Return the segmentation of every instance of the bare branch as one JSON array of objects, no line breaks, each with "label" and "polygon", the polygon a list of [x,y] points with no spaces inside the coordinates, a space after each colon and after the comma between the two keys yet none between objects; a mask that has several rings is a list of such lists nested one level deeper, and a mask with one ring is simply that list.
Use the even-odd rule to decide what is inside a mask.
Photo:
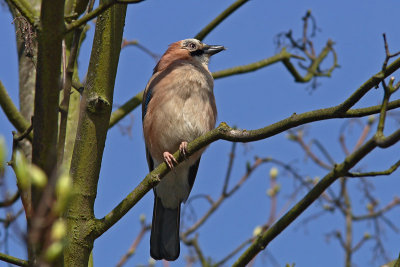
[{"label": "bare branch", "polygon": [[113,127],[116,124],[128,114],[142,103],[143,94],[143,90],[137,94],[137,95],[130,99],[125,103],[117,109],[113,111],[111,115],[109,124],[109,128]]},{"label": "bare branch", "polygon": [[200,40],[202,40],[214,29],[225,19],[239,8],[249,0],[237,0],[230,6],[219,15],[205,27],[193,38]]},{"label": "bare branch", "polygon": [[57,165],[60,166],[62,165],[64,156],[64,151],[66,139],[68,114],[73,77],[76,59],[77,59],[78,51],[80,41],[80,37],[83,29],[81,28],[77,28],[74,33],[72,39],[68,61],[64,57],[64,61],[65,68],[64,72],[63,90],[63,97],[60,106],[60,121],[59,134],[57,148]]},{"label": "bare branch", "polygon": [[146,232],[150,230],[151,229],[151,225],[142,225],[141,231],[140,232],[132,244],[128,251],[120,260],[116,266],[119,267],[123,266],[131,256],[135,253],[138,246],[140,242],[143,238]]},{"label": "bare branch", "polygon": [[227,190],[229,182],[230,179],[233,166],[233,164],[235,157],[236,145],[238,144],[235,142],[232,143],[231,151],[229,155],[229,161],[227,169],[227,171],[224,182],[222,193],[222,195],[226,195],[227,194]]},{"label": "bare branch", "polygon": [[192,246],[194,249],[203,267],[204,266],[209,266],[209,265],[202,251],[198,242],[198,236],[196,235],[195,237],[191,239],[187,239],[184,237],[182,237],[182,241],[188,246]]},{"label": "bare branch", "polygon": [[217,201],[213,202],[211,206],[205,214],[183,233],[181,233],[181,237],[184,238],[189,235],[196,231],[200,226],[204,224],[207,219],[215,212],[226,199],[232,195],[241,187],[244,182],[246,182],[251,175],[261,164],[269,162],[269,158],[257,158],[254,164],[248,168],[246,172],[242,177],[231,190],[227,191],[223,191],[217,200]]},{"label": "bare branch", "polygon": [[26,18],[29,23],[33,26],[35,25],[35,21],[39,15],[37,13],[32,7],[26,0],[6,0],[7,3],[12,6],[16,8],[22,16]]},{"label": "bare branch", "polygon": [[[249,262],[262,250],[278,235],[288,226],[310,205],[336,180],[347,172],[365,156],[378,146],[378,144],[374,138],[372,138],[362,146],[347,157],[345,159],[341,164],[335,165],[332,171],[327,174],[316,186],[307,193],[305,197],[301,200],[279,220],[272,226],[256,241],[247,249],[235,263],[233,266],[243,266]],[[398,142],[400,138],[400,130],[399,130],[392,134],[391,138],[397,137],[396,138]]]},{"label": "bare branch", "polygon": [[231,259],[247,245],[251,243],[254,239],[254,237],[248,239],[243,242],[238,246],[231,252],[221,260],[217,262],[217,263],[212,266],[215,267],[216,267],[224,265],[227,261]]},{"label": "bare branch", "polygon": [[352,252],[354,252],[361,248],[362,245],[368,240],[370,240],[370,237],[368,235],[364,235],[360,241],[352,248]]},{"label": "bare branch", "polygon": [[[28,129],[30,125],[21,114],[9,96],[6,90],[1,81],[0,82],[0,105],[9,120],[18,131],[22,133]],[[32,141],[33,135],[29,135],[28,138],[31,142]]]},{"label": "bare branch", "polygon": [[256,62],[245,65],[239,66],[234,67],[219,71],[213,72],[212,74],[214,78],[214,79],[223,78],[229,76],[246,73],[254,71],[260,69],[278,62],[284,62],[282,63],[288,62],[290,58],[292,58],[304,60],[302,57],[289,53],[284,47],[280,52],[273,56]]},{"label": "bare branch", "polygon": [[397,170],[397,169],[400,165],[400,160],[398,161],[388,169],[383,171],[370,172],[358,173],[349,173],[345,176],[354,177],[365,177],[382,176],[386,175],[385,176],[389,175],[395,171]]},{"label": "bare branch", "polygon": [[139,3],[145,0],[109,0],[103,2],[95,9],[86,14],[77,20],[76,20],[72,22],[66,26],[66,32],[69,32],[83,25],[92,19],[98,16],[104,12],[106,10],[115,4],[120,3],[126,4],[135,3]]},{"label": "bare branch", "polygon": [[396,53],[392,54],[390,53],[385,33],[383,33],[384,46],[385,50],[385,60],[382,66],[382,70],[386,70],[387,65],[390,58],[395,57],[399,55],[400,55],[400,51]]},{"label": "bare branch", "polygon": [[352,219],[355,221],[359,221],[363,220],[376,218],[387,212],[393,208],[399,205],[400,205],[400,198],[396,197],[390,203],[381,209],[377,211],[370,212],[369,214],[363,215],[357,215],[359,216],[353,215]]},{"label": "bare branch", "polygon": [[291,132],[291,136],[293,136],[293,140],[297,142],[305,152],[307,155],[309,157],[319,166],[325,169],[329,170],[333,167],[332,166],[324,162],[315,155],[312,151],[310,147],[305,143],[303,139],[303,135],[300,133],[297,134],[292,131],[289,132]]},{"label": "bare branch", "polygon": [[20,192],[18,190],[17,192],[13,194],[13,196],[7,199],[0,202],[0,207],[7,207],[13,204],[18,200],[20,196]]},{"label": "bare branch", "polygon": [[129,41],[125,39],[123,39],[123,41],[121,45],[121,49],[122,49],[128,46],[135,46],[151,57],[157,62],[160,58],[160,55],[156,54],[146,47],[140,44],[138,40],[133,40]]},{"label": "bare branch", "polygon": [[6,262],[17,265],[18,266],[29,266],[29,265],[28,261],[20,259],[17,258],[3,253],[0,253],[0,260]]},{"label": "bare branch", "polygon": [[317,147],[329,162],[329,163],[331,166],[335,164],[335,162],[334,160],[329,153],[325,147],[316,139],[312,139],[311,142],[311,144],[315,144]]}]

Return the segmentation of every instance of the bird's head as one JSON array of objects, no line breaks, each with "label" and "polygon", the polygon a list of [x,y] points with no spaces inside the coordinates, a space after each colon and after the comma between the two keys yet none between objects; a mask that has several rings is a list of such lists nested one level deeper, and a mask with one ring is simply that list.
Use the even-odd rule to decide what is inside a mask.
[{"label": "bird's head", "polygon": [[185,39],[171,44],[160,60],[156,67],[155,66],[154,72],[160,71],[165,68],[175,60],[193,60],[198,62],[206,66],[208,65],[209,60],[211,56],[225,49],[225,47],[220,45],[208,45],[196,39]]}]

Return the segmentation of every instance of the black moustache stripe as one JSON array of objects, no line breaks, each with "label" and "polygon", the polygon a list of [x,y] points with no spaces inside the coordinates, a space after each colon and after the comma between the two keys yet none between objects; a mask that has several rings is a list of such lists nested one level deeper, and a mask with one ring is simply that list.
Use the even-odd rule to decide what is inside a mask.
[{"label": "black moustache stripe", "polygon": [[204,54],[204,51],[200,49],[193,51],[190,52],[191,56],[200,56]]}]

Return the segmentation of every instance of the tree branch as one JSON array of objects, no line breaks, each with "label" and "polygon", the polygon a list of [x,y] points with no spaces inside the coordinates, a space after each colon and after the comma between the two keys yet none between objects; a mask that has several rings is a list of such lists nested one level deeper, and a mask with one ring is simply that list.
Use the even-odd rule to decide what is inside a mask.
[{"label": "tree branch", "polygon": [[160,55],[153,52],[149,49],[143,45],[138,42],[140,41],[136,40],[133,40],[129,41],[125,39],[123,39],[123,41],[121,45],[121,49],[122,49],[128,46],[135,46],[146,54],[153,58],[154,59],[156,63],[160,58],[161,57]]},{"label": "tree branch", "polygon": [[219,15],[206,26],[193,38],[200,40],[201,41],[214,29],[225,19],[239,8],[249,0],[238,0],[235,2],[230,6],[226,9]]},{"label": "tree branch", "polygon": [[[285,59],[282,61],[285,66],[295,79],[296,82],[305,83],[309,81],[314,77],[319,76],[330,76],[331,72],[337,67],[337,60],[336,55],[332,47],[334,43],[330,40],[329,39],[326,45],[318,56],[317,58],[313,59],[311,64],[306,73],[305,76],[301,76],[299,73],[290,61],[289,59]],[[334,55],[334,62],[331,68],[326,72],[322,73],[317,70],[320,66],[322,62],[328,55],[331,50]]]},{"label": "tree branch", "polygon": [[244,248],[254,240],[254,237],[248,239],[243,242],[238,246],[231,252],[222,259],[215,264],[211,265],[214,267],[222,266],[229,260],[233,258],[238,252]]},{"label": "tree branch", "polygon": [[16,202],[19,198],[20,197],[20,193],[17,189],[17,192],[11,197],[5,200],[0,202],[0,207],[6,207],[11,205]]},{"label": "tree branch", "polygon": [[349,173],[345,176],[352,177],[367,177],[378,176],[389,175],[395,171],[397,170],[397,169],[400,165],[400,160],[398,161],[388,169],[383,171],[368,172],[360,173]]},{"label": "tree branch", "polygon": [[[227,191],[227,187],[224,182],[224,189],[217,201],[213,202],[205,214],[183,233],[182,232],[180,237],[185,238],[197,230],[221,205],[225,200],[233,194],[241,187],[244,182],[246,182],[251,175],[261,164],[265,163],[270,162],[270,158],[257,158],[253,164],[248,168],[246,172],[242,177],[235,185],[231,190]],[[228,171],[230,169],[228,164]],[[225,176],[228,177],[230,176]]]},{"label": "tree branch", "polygon": [[265,67],[281,61],[283,62],[287,61],[291,58],[294,58],[304,60],[304,58],[287,52],[286,48],[282,48],[282,50],[277,54],[271,57],[252,63],[246,65],[238,66],[219,71],[213,72],[212,74],[214,78],[214,79],[223,78],[229,76],[246,73],[258,70]]},{"label": "tree branch", "polygon": [[235,142],[233,143],[232,144],[231,151],[229,155],[229,162],[227,168],[226,176],[225,177],[223,186],[222,195],[226,195],[227,193],[228,186],[232,171],[234,159],[235,159],[235,154],[237,143]]},{"label": "tree branch", "polygon": [[194,238],[190,239],[182,238],[182,241],[188,246],[192,246],[194,249],[200,261],[202,266],[209,266],[209,263],[206,258],[205,258],[203,253],[198,242],[198,237],[197,234]]},{"label": "tree branch", "polygon": [[140,232],[132,244],[128,251],[120,260],[117,264],[116,267],[122,267],[131,256],[135,253],[138,246],[140,242],[143,238],[146,232],[151,230],[151,225],[149,225],[143,224]]},{"label": "tree branch", "polygon": [[[381,108],[381,105],[377,105],[368,107],[364,108],[354,109],[349,110],[346,112],[346,116],[347,118],[362,117],[379,113]],[[387,110],[390,110],[395,109],[400,107],[400,99],[399,99],[388,103],[388,106]]]},{"label": "tree branch", "polygon": [[111,115],[109,124],[109,128],[113,127],[116,124],[128,114],[142,103],[143,94],[143,90],[137,94],[137,95],[130,99],[124,104],[120,107],[114,111],[113,111]]},{"label": "tree branch", "polygon": [[[40,30],[38,36],[38,52],[37,67],[38,71],[36,77],[33,125],[34,125],[34,133],[32,153],[32,162],[42,169],[46,173],[47,177],[51,177],[56,164],[56,150],[58,126],[59,99],[61,64],[62,41],[63,37],[62,33],[64,28],[63,20],[64,12],[64,1],[44,0],[41,5]],[[32,194],[34,207],[38,203],[39,197]]]},{"label": "tree branch", "polygon": [[[0,80],[0,105],[8,119],[17,130],[21,133],[22,133],[27,129],[28,129],[30,125],[21,114],[9,96],[4,86]],[[32,141],[33,136],[31,133],[27,138],[31,141]]]},{"label": "tree branch", "polygon": [[80,38],[83,28],[79,28],[75,30],[72,39],[72,43],[70,49],[69,58],[68,60],[64,59],[64,64],[67,65],[64,71],[63,88],[63,97],[60,106],[60,122],[58,142],[57,149],[57,162],[58,166],[62,166],[64,155],[64,150],[66,142],[67,126],[69,108],[71,92],[73,76],[80,42]]},{"label": "tree branch", "polygon": [[370,89],[375,87],[378,86],[381,81],[387,77],[400,68],[400,58],[398,58],[384,70],[382,70],[374,75],[369,79],[358,89],[345,101],[342,103],[340,109],[348,110],[349,109],[363,97]]},{"label": "tree branch", "polygon": [[368,240],[370,240],[370,237],[369,237],[365,235],[364,235],[360,241],[359,239],[359,242],[351,249],[353,253],[354,252],[361,248],[362,245]]},{"label": "tree branch", "polygon": [[38,15],[29,3],[25,0],[6,0],[6,2],[7,2],[18,10],[21,15],[26,18],[29,23],[33,26],[35,26],[35,21],[38,16]]},{"label": "tree branch", "polygon": [[[32,146],[32,163],[36,165],[44,171],[49,180],[44,191],[34,186],[31,187],[31,198],[33,218],[28,218],[28,249],[29,261],[42,265],[45,260],[41,257],[42,253],[50,243],[44,241],[52,228],[48,225],[43,225],[42,218],[46,216],[50,210],[47,205],[40,206],[43,192],[53,192],[56,176],[54,172],[56,168],[56,155],[58,124],[59,100],[61,65],[61,61],[62,43],[64,27],[64,0],[42,0],[38,36],[37,70],[36,75],[33,123],[34,132]],[[41,209],[46,211],[42,213],[37,211]]]},{"label": "tree branch", "polygon": [[29,266],[29,265],[28,261],[20,259],[17,258],[3,253],[0,253],[0,260],[6,262],[19,266]]},{"label": "tree branch", "polygon": [[98,7],[80,18],[79,19],[72,22],[66,26],[66,32],[69,32],[83,25],[89,21],[90,20],[98,16],[104,12],[106,10],[112,6],[118,3],[128,4],[131,3],[139,3],[145,0],[104,0],[106,1],[102,1]]},{"label": "tree branch", "polygon": [[383,214],[390,210],[396,206],[400,204],[400,198],[396,197],[395,197],[392,202],[391,202],[384,207],[379,210],[375,211],[365,215],[352,215],[352,219],[355,221],[359,221],[363,220],[376,218],[381,216]]},{"label": "tree branch", "polygon": [[299,144],[309,158],[317,165],[327,170],[330,170],[332,167],[333,166],[323,161],[312,152],[311,147],[304,142],[302,134],[297,134],[292,132],[291,135],[295,141]]},{"label": "tree branch", "polygon": [[[261,250],[265,249],[268,244],[285,229],[307,208],[335,181],[339,178],[343,176],[363,158],[379,145],[373,136],[372,138],[365,143],[365,144],[348,156],[345,159],[341,164],[335,166],[331,172],[330,172],[312,189],[291,209],[272,226],[257,240],[244,252],[234,264],[233,266],[243,266],[250,262]],[[395,138],[399,142],[400,136],[400,129],[391,135],[390,138]]]}]

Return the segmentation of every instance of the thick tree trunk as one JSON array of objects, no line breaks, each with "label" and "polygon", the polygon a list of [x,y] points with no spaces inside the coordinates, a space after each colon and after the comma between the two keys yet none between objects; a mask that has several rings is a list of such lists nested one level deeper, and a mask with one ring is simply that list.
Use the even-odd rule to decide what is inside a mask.
[{"label": "thick tree trunk", "polygon": [[71,165],[71,174],[74,185],[74,195],[68,210],[67,218],[68,244],[65,250],[64,261],[64,266],[87,266],[95,238],[93,232],[95,228],[94,203],[97,192],[97,186],[105,142],[109,123],[113,100],[114,85],[121,47],[126,11],[126,5],[118,4],[111,7],[98,17],[96,27],[88,73],[81,104],[80,115],[76,138]]},{"label": "thick tree trunk", "polygon": [[[52,192],[56,175],[56,154],[58,127],[59,97],[60,87],[62,42],[64,35],[64,0],[43,0],[41,6],[40,22],[37,35],[38,41],[37,67],[34,106],[32,154],[32,162],[43,170],[49,179],[45,191]],[[40,261],[39,257],[45,248],[51,227],[51,223],[47,221],[47,215],[50,203],[47,201],[42,201],[43,194],[42,190],[32,186],[31,191],[32,208],[33,212],[31,220],[28,223],[28,243],[30,254],[30,261],[32,265],[39,265]]]}]

